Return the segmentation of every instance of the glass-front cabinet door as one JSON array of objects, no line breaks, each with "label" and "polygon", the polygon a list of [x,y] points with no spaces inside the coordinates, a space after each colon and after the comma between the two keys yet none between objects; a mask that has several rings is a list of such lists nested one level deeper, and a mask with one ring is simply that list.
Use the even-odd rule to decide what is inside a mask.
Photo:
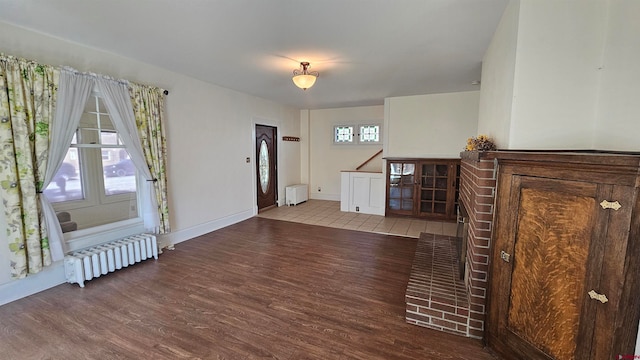
[{"label": "glass-front cabinet door", "polygon": [[447,219],[455,214],[455,206],[457,199],[457,170],[459,166],[448,160],[444,161],[420,162],[420,181],[419,216],[426,216]]},{"label": "glass-front cabinet door", "polygon": [[415,211],[415,202],[414,196],[416,185],[416,161],[388,161],[387,208],[388,212],[406,215],[413,215]]},{"label": "glass-front cabinet door", "polygon": [[459,175],[460,159],[387,159],[387,204],[386,213],[390,215],[404,215],[441,220],[456,220],[456,206],[458,199]]}]

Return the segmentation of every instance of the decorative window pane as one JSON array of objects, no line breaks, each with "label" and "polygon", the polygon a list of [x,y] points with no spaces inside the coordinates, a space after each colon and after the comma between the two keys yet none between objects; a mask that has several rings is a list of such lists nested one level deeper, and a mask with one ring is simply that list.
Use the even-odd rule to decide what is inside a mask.
[{"label": "decorative window pane", "polygon": [[360,125],[360,136],[359,141],[364,143],[371,142],[380,142],[380,125]]},{"label": "decorative window pane", "polygon": [[82,178],[82,172],[80,171],[80,164],[77,148],[69,148],[61,166],[51,182],[44,191],[45,196],[47,196],[48,200],[53,203],[85,199]]},{"label": "decorative window pane", "polygon": [[[103,161],[104,167],[103,166],[104,182],[104,191],[105,195],[109,196],[128,193],[136,193],[136,170],[135,166],[131,160],[127,151],[123,148],[102,148],[103,158],[105,153],[109,154],[110,163]],[[113,160],[111,159],[121,159],[119,160]]]},{"label": "decorative window pane", "polygon": [[334,138],[334,142],[339,143],[352,143],[354,140],[354,127],[352,126],[336,126],[334,132],[335,136]]},{"label": "decorative window pane", "polygon": [[118,134],[114,131],[101,131],[100,139],[100,143],[104,145],[122,145],[122,143],[119,138]]},{"label": "decorative window pane", "polygon": [[269,160],[269,151],[268,146],[265,140],[262,140],[260,147],[259,156],[259,180],[261,188],[263,194],[266,194],[269,189],[269,184],[270,176],[269,171],[270,167]]}]

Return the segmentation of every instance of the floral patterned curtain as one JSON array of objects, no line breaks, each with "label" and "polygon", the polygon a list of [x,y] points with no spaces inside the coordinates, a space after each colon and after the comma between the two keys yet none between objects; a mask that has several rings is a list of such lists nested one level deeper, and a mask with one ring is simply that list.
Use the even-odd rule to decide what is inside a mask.
[{"label": "floral patterned curtain", "polygon": [[43,267],[51,264],[51,255],[46,227],[38,198],[42,185],[47,164],[49,140],[49,126],[54,114],[59,71],[53,67],[0,54],[0,199],[2,200],[7,222],[7,236],[10,253],[11,274],[13,278],[25,278],[27,274],[40,272]]},{"label": "floral patterned curtain", "polygon": [[167,158],[164,122],[164,90],[158,88],[131,83],[129,88],[136,120],[136,124],[140,138],[144,155],[150,170],[152,176],[155,180],[154,183],[155,193],[158,205],[158,211],[160,222],[158,234],[170,233],[169,216],[169,210],[167,198],[166,157]]}]

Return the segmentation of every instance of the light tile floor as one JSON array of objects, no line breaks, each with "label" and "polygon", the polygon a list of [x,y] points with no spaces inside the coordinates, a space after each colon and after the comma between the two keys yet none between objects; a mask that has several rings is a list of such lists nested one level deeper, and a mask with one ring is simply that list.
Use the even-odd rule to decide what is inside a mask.
[{"label": "light tile floor", "polygon": [[418,238],[422,232],[441,235],[456,236],[456,223],[429,221],[409,218],[389,217],[340,211],[340,201],[310,200],[294,206],[281,206],[258,214],[259,217],[338,228]]}]

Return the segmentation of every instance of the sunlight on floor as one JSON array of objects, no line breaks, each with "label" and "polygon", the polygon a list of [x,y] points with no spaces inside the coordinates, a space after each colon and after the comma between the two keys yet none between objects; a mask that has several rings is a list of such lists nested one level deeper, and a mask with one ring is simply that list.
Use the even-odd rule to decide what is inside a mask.
[{"label": "sunlight on floor", "polygon": [[410,218],[390,217],[340,211],[340,202],[336,201],[316,200],[311,200],[294,206],[283,206],[266,211],[257,215],[260,217],[323,226],[361,231],[404,236],[418,238],[422,232],[441,235],[456,236],[456,223],[431,221]]}]

